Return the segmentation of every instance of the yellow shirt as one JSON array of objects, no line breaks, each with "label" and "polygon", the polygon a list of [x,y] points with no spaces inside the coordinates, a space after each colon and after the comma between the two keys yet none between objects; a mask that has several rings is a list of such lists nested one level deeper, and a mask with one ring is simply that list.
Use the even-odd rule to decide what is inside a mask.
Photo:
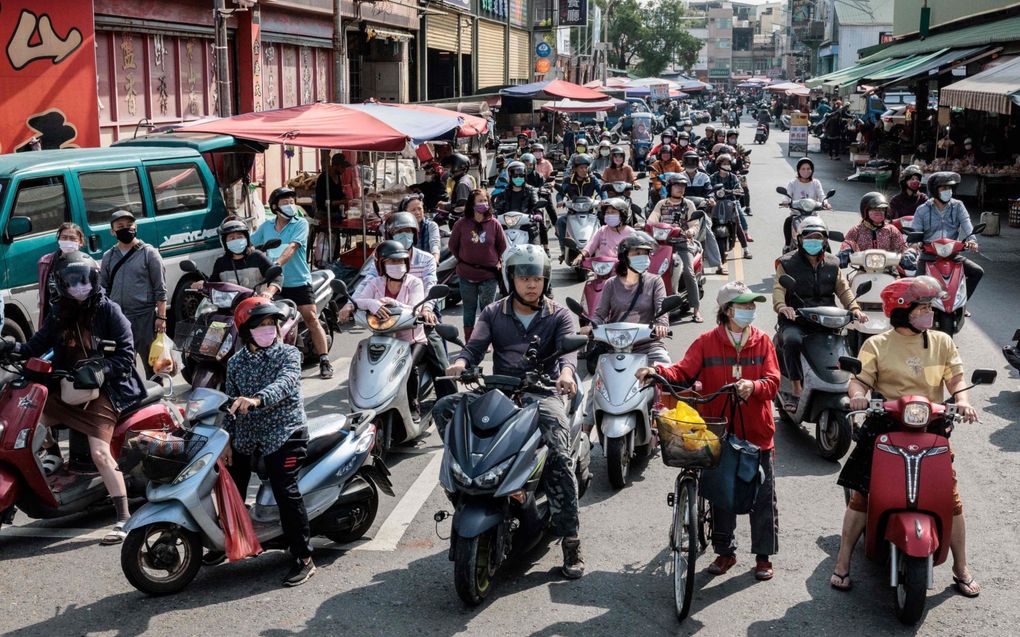
[{"label": "yellow shirt", "polygon": [[928,330],[928,348],[924,348],[924,337],[920,334],[905,335],[892,330],[868,338],[858,355],[863,367],[858,379],[880,393],[887,399],[895,399],[908,395],[920,395],[940,404],[945,398],[943,386],[953,377],[963,373],[962,362],[957,348],[951,337],[943,332]]}]

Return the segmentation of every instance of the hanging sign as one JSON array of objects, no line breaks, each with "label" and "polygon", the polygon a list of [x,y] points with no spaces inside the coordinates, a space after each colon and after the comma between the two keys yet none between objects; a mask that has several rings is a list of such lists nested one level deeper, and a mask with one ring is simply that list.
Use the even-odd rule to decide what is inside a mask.
[{"label": "hanging sign", "polygon": [[588,19],[588,0],[559,0],[559,26],[583,26],[587,25]]}]

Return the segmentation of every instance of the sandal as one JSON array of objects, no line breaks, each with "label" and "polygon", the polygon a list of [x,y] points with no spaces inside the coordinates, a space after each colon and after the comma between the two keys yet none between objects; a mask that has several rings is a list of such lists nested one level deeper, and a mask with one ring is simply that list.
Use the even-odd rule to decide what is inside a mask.
[{"label": "sandal", "polygon": [[835,579],[830,579],[830,587],[836,590],[846,592],[852,590],[853,583],[849,578],[850,575],[849,570],[846,574],[840,575],[834,571],[831,575],[835,578],[841,583],[837,584]]},{"label": "sandal", "polygon": [[109,533],[101,539],[100,544],[103,545],[114,545],[122,543],[127,536],[127,534],[123,529],[123,523],[117,523]]},{"label": "sandal", "polygon": [[979,596],[980,592],[980,587],[972,576],[966,580],[965,580],[954,575],[953,578],[954,582],[954,586],[960,594],[968,598],[974,598]]},{"label": "sandal", "polygon": [[691,320],[695,323],[703,323],[704,319],[700,313],[700,311],[696,311],[693,315]]},{"label": "sandal", "polygon": [[796,413],[799,403],[800,397],[792,397],[784,400],[783,405],[785,410],[790,413]]},{"label": "sandal", "polygon": [[726,276],[730,273],[724,267],[720,267],[717,273],[715,274]]}]

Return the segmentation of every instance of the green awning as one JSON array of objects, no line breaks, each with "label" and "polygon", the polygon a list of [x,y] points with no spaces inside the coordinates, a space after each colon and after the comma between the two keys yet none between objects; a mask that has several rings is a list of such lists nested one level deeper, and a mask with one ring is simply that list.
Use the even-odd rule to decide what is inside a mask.
[{"label": "green awning", "polygon": [[924,55],[915,55],[901,60],[894,64],[887,64],[881,71],[869,72],[860,78],[864,79],[878,81],[895,79],[910,73],[912,69],[923,66],[932,60],[941,56],[946,53],[946,49],[941,49],[930,54]]},{"label": "green awning", "polygon": [[983,46],[1020,41],[1020,16],[1014,16],[997,21],[964,27],[949,27],[922,40],[917,37],[913,39],[885,45],[881,48],[869,47],[858,52],[865,56],[857,62],[860,64],[869,63],[888,58],[931,53],[943,49],[961,48]]},{"label": "green awning", "polygon": [[812,78],[806,81],[805,85],[810,88],[816,88],[821,86],[830,82],[837,83],[844,81],[848,78],[862,72],[866,73],[884,68],[889,62],[882,60],[866,65],[857,64],[825,75]]},{"label": "green awning", "polygon": [[831,92],[835,92],[842,96],[850,93],[862,78],[871,73],[890,66],[899,63],[899,59],[892,60],[883,60],[876,63],[863,65],[859,64],[852,68],[852,72],[844,76],[827,81],[823,84],[823,88]]}]

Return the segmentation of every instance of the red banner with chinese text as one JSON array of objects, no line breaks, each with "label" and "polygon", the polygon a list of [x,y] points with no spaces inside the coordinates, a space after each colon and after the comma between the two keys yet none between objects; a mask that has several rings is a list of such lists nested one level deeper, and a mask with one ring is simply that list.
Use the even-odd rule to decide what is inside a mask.
[{"label": "red banner with chinese text", "polygon": [[0,150],[0,154],[40,148],[44,149],[99,146],[99,137],[93,9],[92,0],[0,0]]}]

